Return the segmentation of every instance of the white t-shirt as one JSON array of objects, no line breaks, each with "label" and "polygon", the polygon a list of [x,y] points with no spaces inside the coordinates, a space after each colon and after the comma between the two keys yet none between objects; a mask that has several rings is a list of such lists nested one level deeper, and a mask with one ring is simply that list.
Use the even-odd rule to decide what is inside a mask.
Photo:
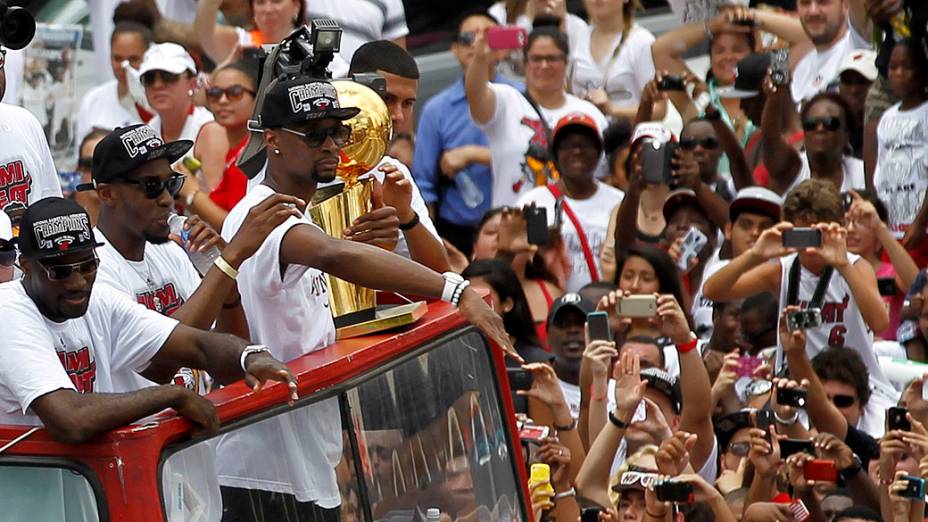
[{"label": "white t-shirt", "polygon": [[28,410],[34,399],[60,389],[74,390],[80,393],[100,392],[109,393],[118,391],[112,377],[120,372],[144,370],[166,341],[177,325],[177,321],[145,309],[105,284],[93,287],[87,312],[84,316],[58,323],[44,317],[24,289],[20,280],[0,285],[0,310],[6,322],[4,346],[0,353],[0,424],[42,425],[38,417]]},{"label": "white t-shirt", "polygon": [[[430,217],[428,209],[419,189],[407,166],[398,160],[389,156],[384,156],[382,160],[371,170],[361,176],[372,174],[379,182],[383,182],[385,174],[379,171],[380,166],[388,164],[395,166],[410,182],[412,186],[412,192],[411,207],[419,216],[421,224],[430,231],[440,242],[440,237]],[[398,231],[398,242],[393,252],[406,258],[410,258],[408,246],[403,231]],[[248,181],[248,191],[262,183],[265,177],[266,165],[256,176]],[[343,182],[338,179],[330,183],[320,183],[318,188],[334,185]]]},{"label": "white t-shirt", "polygon": [[122,104],[118,95],[118,83],[115,79],[104,84],[95,87],[86,93],[80,105],[77,123],[76,139],[80,142],[94,127],[110,130],[132,124],[143,123],[132,103],[133,110],[129,110]]},{"label": "white t-shirt", "polygon": [[[579,222],[585,234],[597,272],[601,274],[599,255],[605,241],[612,209],[622,202],[625,194],[620,190],[596,180],[596,192],[589,199],[579,200],[564,196],[564,201],[572,210]],[[592,280],[578,231],[566,212],[561,208],[561,234],[565,242],[572,267],[566,286],[566,292],[576,292]],[[520,208],[533,202],[538,206],[546,209],[549,228],[555,224],[555,198],[547,187],[535,187],[520,197],[516,206]]]},{"label": "white t-shirt", "polygon": [[[144,260],[139,262],[127,260],[112,246],[102,231],[94,228],[95,236],[105,244],[96,250],[100,260],[96,283],[107,285],[136,301],[151,310],[170,317],[182,306],[199,287],[201,280],[183,249],[172,241],[160,245],[146,244]],[[119,391],[136,390],[156,384],[131,371],[114,375],[113,379]],[[185,386],[199,392],[205,392],[207,387],[199,378],[201,374],[187,369],[174,379],[183,379]]]},{"label": "white t-shirt", "polygon": [[[535,110],[521,92],[509,85],[489,83],[495,95],[495,110],[490,120],[485,124],[476,124],[485,132],[490,146],[493,176],[492,193],[492,207],[511,206],[518,200],[519,196],[534,188],[534,178],[526,164],[525,157],[531,144],[536,144],[548,150],[548,142],[544,127]],[[550,109],[538,105],[549,127],[553,129],[560,118],[572,112],[582,112],[592,117],[601,131],[607,127],[607,120],[595,105],[566,93],[566,101],[562,107]]]},{"label": "white t-shirt", "polygon": [[699,335],[700,339],[707,340],[710,338],[714,329],[713,314],[713,301],[706,299],[703,293],[703,286],[711,277],[731,261],[718,259],[718,251],[707,262],[703,271],[700,287],[694,295],[691,308],[695,331]]},{"label": "white t-shirt", "polygon": [[[223,436],[216,447],[220,485],[293,494],[301,502],[313,501],[322,507],[333,508],[341,503],[334,467],[341,461],[342,437],[338,399],[331,398]],[[239,267],[238,286],[252,339],[256,343],[268,346],[273,356],[282,361],[289,361],[335,342],[335,329],[330,310],[325,274],[316,268],[288,264],[281,274],[280,253],[284,236],[295,226],[308,226],[317,228],[305,214],[302,218],[291,217],[272,231],[255,254]],[[223,224],[222,237],[228,242],[241,227],[249,210],[274,193],[267,185],[257,185],[231,211]]]},{"label": "white t-shirt", "polygon": [[845,35],[829,49],[823,52],[813,49],[801,59],[794,67],[791,91],[794,100],[799,106],[802,102],[827,89],[833,83],[837,81],[843,60],[856,49],[870,49],[871,45],[868,39],[858,34],[852,25],[848,24]]},{"label": "white t-shirt", "polygon": [[[571,91],[579,96],[593,89],[604,87],[614,104],[621,107],[639,105],[644,86],[656,75],[651,50],[655,38],[651,32],[636,23],[632,27],[623,44],[621,34],[616,38],[602,63],[597,63],[592,56],[591,45],[592,27],[586,29],[580,36],[582,40],[572,45],[571,66]],[[614,53],[622,42],[617,57]]]},{"label": "white t-shirt", "polygon": [[[865,174],[863,161],[851,156],[844,156],[842,160],[843,175],[842,184],[840,188],[840,192],[846,192],[850,190],[860,190],[865,189]],[[801,155],[801,166],[800,171],[788,189],[784,192],[784,196],[793,190],[804,181],[811,178],[811,172],[807,155],[804,151]]]},{"label": "white t-shirt", "polygon": [[349,63],[356,50],[365,43],[377,40],[393,40],[407,36],[409,32],[406,22],[405,11],[402,0],[312,0],[305,3],[307,19],[331,18],[337,21],[343,30],[339,54],[345,62]]},{"label": "white t-shirt", "polygon": [[[890,382],[884,375],[873,350],[873,334],[865,322],[847,281],[835,269],[830,281],[821,306],[822,326],[818,328],[805,330],[807,340],[806,351],[810,359],[831,346],[844,347],[857,351],[869,371],[871,383],[875,389],[892,390]],[[800,265],[800,279],[798,289],[798,299],[800,307],[805,308],[811,299],[820,278]],[[779,259],[781,272],[779,301],[780,309],[786,306],[788,300],[789,278],[790,267],[798,254],[792,254]],[[860,256],[848,253],[848,260],[852,265],[859,260]],[[782,352],[778,350],[777,356],[779,369]]]},{"label": "white t-shirt", "polygon": [[877,129],[878,149],[878,158],[874,173],[874,186],[879,197],[886,205],[889,212],[889,224],[891,229],[898,238],[903,237],[907,228],[915,219],[922,206],[928,186],[928,101],[915,108],[907,111],[900,110],[901,103],[889,108],[881,118]]},{"label": "white t-shirt", "polygon": [[21,107],[0,103],[0,207],[13,217],[14,227],[18,222],[18,215],[16,211],[42,198],[53,196],[62,197],[61,186],[50,150],[43,130],[34,116],[29,112]]},{"label": "white t-shirt", "polygon": [[[214,120],[213,114],[209,110],[204,107],[196,106],[193,111],[186,119],[178,140],[189,140],[195,142],[203,125]],[[157,113],[147,124],[153,128],[160,137],[162,130],[161,118]],[[192,156],[194,148],[192,147],[185,156]],[[173,164],[178,165],[182,163],[182,158]]]}]

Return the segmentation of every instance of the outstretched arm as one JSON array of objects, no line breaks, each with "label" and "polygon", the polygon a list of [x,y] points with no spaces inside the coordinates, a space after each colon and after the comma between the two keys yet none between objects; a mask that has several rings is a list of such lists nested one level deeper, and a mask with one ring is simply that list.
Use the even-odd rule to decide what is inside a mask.
[{"label": "outstretched arm", "polygon": [[238,41],[238,37],[234,28],[227,26],[219,26],[216,20],[222,0],[200,0],[194,22],[194,30],[205,53],[216,63],[224,61],[235,48]]},{"label": "outstretched arm", "polygon": [[478,32],[474,45],[475,52],[473,60],[465,73],[465,92],[472,118],[477,124],[487,124],[492,118],[496,109],[496,100],[495,95],[490,85],[489,69],[490,61],[490,50],[483,35]]},{"label": "outstretched arm", "polygon": [[769,76],[764,81],[764,87],[767,94],[767,98],[763,111],[761,129],[764,146],[763,151],[763,160],[770,174],[770,188],[779,194],[783,194],[792,184],[800,172],[801,166],[801,160],[798,151],[787,142],[784,136],[784,112],[795,110],[790,89],[788,84],[776,87],[772,86]]}]

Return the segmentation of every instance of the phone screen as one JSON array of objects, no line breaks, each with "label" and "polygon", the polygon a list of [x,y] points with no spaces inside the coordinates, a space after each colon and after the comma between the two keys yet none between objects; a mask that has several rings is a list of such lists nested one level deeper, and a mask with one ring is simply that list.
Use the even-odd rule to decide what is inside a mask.
[{"label": "phone screen", "polygon": [[596,340],[612,341],[612,336],[609,325],[608,314],[605,312],[600,311],[596,312],[592,312],[587,315],[587,323],[589,335],[591,341]]}]

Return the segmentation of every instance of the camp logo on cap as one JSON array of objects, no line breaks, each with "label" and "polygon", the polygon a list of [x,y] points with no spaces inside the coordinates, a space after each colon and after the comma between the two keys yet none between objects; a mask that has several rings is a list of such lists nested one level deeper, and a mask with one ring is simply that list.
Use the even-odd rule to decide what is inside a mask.
[{"label": "camp logo on cap", "polygon": [[80,213],[53,217],[33,222],[33,230],[36,241],[40,249],[55,249],[59,251],[67,251],[73,243],[87,242],[92,240],[88,214]]},{"label": "camp logo on cap", "polygon": [[139,155],[145,155],[151,150],[160,148],[164,143],[154,130],[145,124],[135,129],[122,135],[121,140],[124,147],[130,158],[134,158]]},{"label": "camp logo on cap", "polygon": [[294,114],[318,112],[327,110],[331,108],[338,108],[337,93],[334,87],[330,83],[314,82],[288,87],[288,94],[291,104],[291,108]]}]

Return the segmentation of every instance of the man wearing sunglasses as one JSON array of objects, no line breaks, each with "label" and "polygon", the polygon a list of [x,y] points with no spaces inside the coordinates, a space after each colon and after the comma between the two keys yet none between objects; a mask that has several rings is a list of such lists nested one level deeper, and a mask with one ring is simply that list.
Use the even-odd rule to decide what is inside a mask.
[{"label": "man wearing sunglasses", "polygon": [[253,385],[270,379],[288,383],[295,398],[296,381],[286,366],[270,356],[267,350],[230,335],[212,333],[181,325],[175,320],[146,309],[105,285],[94,286],[98,264],[95,249],[101,246],[90,226],[89,216],[76,202],[59,198],[46,198],[26,209],[18,241],[23,279],[0,285],[0,309],[6,321],[4,348],[0,352],[0,424],[43,424],[58,441],[80,444],[98,435],[170,407],[195,424],[195,432],[212,435],[219,427],[214,405],[183,386],[156,386],[140,390],[120,388],[114,377],[117,373],[129,371],[144,372],[148,367],[190,367],[207,370],[219,383],[229,383],[244,378]]},{"label": "man wearing sunglasses", "polygon": [[[22,107],[0,103],[0,209],[6,212],[12,220],[13,230],[17,229],[21,212],[27,206],[45,197],[62,195],[60,183],[44,130],[34,115]],[[4,98],[6,87],[6,49],[0,48],[0,101]]]},{"label": "man wearing sunglasses", "polygon": [[[238,284],[252,339],[266,343],[280,359],[289,360],[320,349],[335,341],[335,329],[329,306],[326,273],[366,287],[443,299],[457,306],[464,317],[511,353],[515,353],[500,319],[457,273],[441,274],[384,249],[359,242],[333,238],[325,234],[305,215],[290,217],[271,231],[258,251],[240,266]],[[316,513],[323,509],[323,519],[336,516],[340,498],[335,471],[342,452],[342,434],[338,399],[332,398],[292,413],[286,424],[275,421],[262,423],[225,437],[216,450],[224,504],[234,511],[251,509],[256,495],[266,507],[297,501],[299,510]],[[351,134],[343,122],[359,114],[359,108],[341,108],[335,88],[328,81],[299,76],[275,78],[267,88],[260,117],[267,154],[266,174],[262,183],[253,187],[228,215],[221,230],[224,239],[231,240],[241,228],[247,212],[267,199],[283,193],[310,202],[319,184],[334,181],[341,147]],[[266,441],[293,435],[300,445],[291,452],[267,452]],[[305,213],[305,204],[300,202],[297,209]]]},{"label": "man wearing sunglasses", "polygon": [[[286,196],[271,198],[253,209],[239,233],[225,246],[218,235],[195,216],[188,219],[190,249],[220,247],[223,254],[203,277],[197,273],[184,250],[170,239],[168,219],[174,210],[174,198],[184,182],[184,177],[171,170],[171,164],[188,152],[193,143],[186,140],[164,143],[150,126],[139,124],[113,130],[99,142],[93,152],[93,181],[90,186],[82,185],[78,189],[95,189],[101,204],[96,234],[105,244],[98,249],[100,260],[99,281],[130,297],[150,309],[196,328],[210,329],[215,322],[217,330],[248,338],[249,334],[240,298],[235,286],[236,272],[243,261],[255,252],[269,232],[289,216],[297,214],[292,207],[299,199]],[[207,391],[206,382],[199,373],[185,371],[176,380],[201,391]],[[133,387],[151,386],[151,382],[131,371],[121,377]],[[164,382],[175,375],[156,375],[156,382]]]}]

